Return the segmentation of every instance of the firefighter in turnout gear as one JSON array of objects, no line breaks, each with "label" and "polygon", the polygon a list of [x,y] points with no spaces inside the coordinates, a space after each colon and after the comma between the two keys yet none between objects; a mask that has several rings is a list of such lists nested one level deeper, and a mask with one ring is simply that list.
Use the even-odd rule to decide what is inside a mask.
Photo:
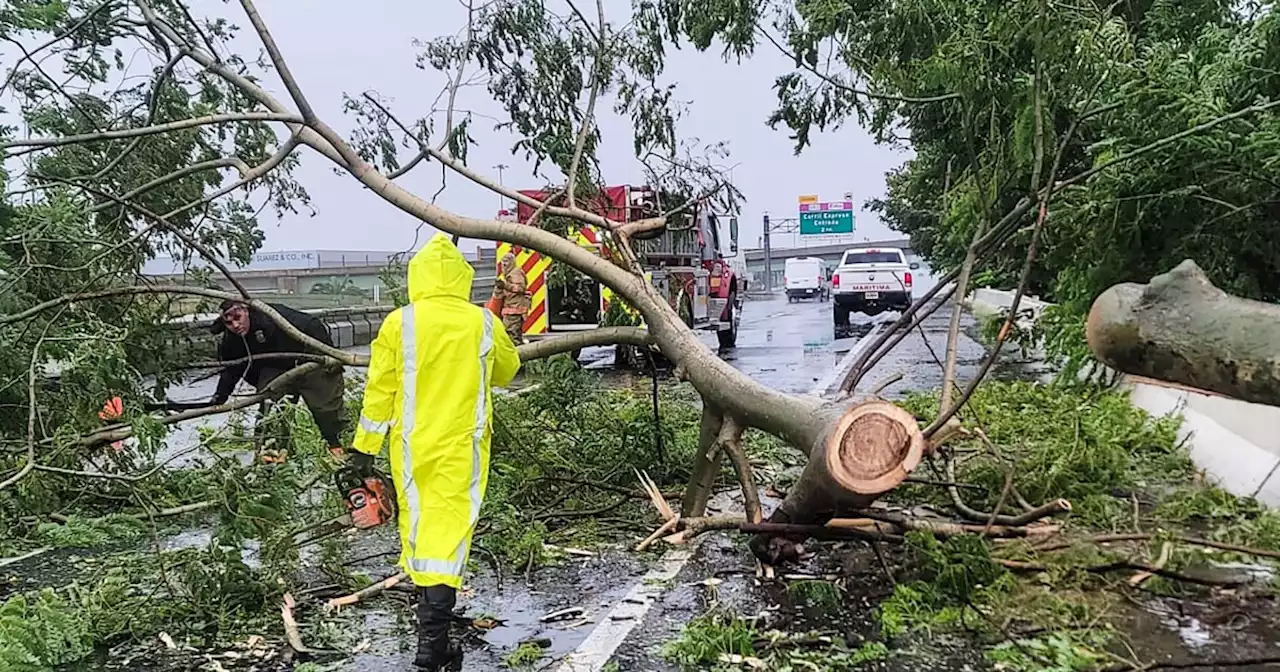
[{"label": "firefighter in turnout gear", "polygon": [[370,456],[380,453],[384,436],[390,435],[390,463],[399,506],[398,522],[402,545],[400,564],[418,588],[418,645],[415,665],[426,670],[460,670],[462,649],[449,641],[449,629],[488,479],[491,429],[491,387],[508,385],[520,367],[516,348],[491,312],[469,303],[474,271],[448,237],[438,233],[411,259],[408,270],[409,304],[389,314],[372,345],[367,387],[353,448]]},{"label": "firefighter in turnout gear", "polygon": [[530,309],[530,300],[528,295],[526,275],[519,265],[514,254],[509,253],[503,257],[501,273],[495,284],[495,293],[501,293],[501,312],[503,328],[514,343],[524,343],[523,331],[524,321]]}]

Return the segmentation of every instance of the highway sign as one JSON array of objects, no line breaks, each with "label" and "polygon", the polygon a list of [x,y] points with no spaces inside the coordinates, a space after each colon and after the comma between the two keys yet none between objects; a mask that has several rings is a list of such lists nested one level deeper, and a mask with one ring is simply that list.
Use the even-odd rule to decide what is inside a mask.
[{"label": "highway sign", "polygon": [[808,235],[849,234],[853,232],[855,224],[852,201],[831,203],[800,203],[799,212],[800,235]]}]

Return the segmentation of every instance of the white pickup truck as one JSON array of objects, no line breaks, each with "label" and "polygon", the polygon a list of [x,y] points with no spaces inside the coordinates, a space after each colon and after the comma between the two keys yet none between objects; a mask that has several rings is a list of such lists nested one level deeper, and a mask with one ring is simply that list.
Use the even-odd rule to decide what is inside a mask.
[{"label": "white pickup truck", "polygon": [[873,249],[849,249],[843,254],[841,262],[832,275],[831,288],[833,303],[833,320],[837,327],[848,325],[850,312],[861,312],[872,316],[887,310],[904,310],[913,303],[911,271],[920,268],[918,263],[908,263],[902,250],[895,248],[877,248]]}]

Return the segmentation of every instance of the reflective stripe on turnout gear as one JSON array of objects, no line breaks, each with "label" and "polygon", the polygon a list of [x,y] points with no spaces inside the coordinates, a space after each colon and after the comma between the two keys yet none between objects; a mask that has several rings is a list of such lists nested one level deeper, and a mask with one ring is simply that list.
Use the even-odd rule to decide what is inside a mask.
[{"label": "reflective stripe on turnout gear", "polygon": [[360,426],[367,432],[380,435],[385,434],[388,430],[391,423],[388,421],[376,422],[362,415],[360,418]]}]

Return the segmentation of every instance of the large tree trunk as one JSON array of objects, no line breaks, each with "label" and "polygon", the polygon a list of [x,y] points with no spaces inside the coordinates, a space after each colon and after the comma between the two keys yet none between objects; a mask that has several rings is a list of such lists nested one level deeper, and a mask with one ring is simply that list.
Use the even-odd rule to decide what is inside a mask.
[{"label": "large tree trunk", "polygon": [[1254,403],[1280,405],[1280,305],[1235,297],[1214,286],[1194,262],[1186,259],[1171,271],[1153,278],[1149,284],[1125,283],[1110,288],[1096,299],[1088,317],[1086,333],[1090,349],[1100,361],[1121,372],[1192,386]]},{"label": "large tree trunk", "polygon": [[[905,410],[889,402],[875,400],[859,403],[845,410],[830,405],[814,418],[829,428],[810,450],[808,463],[784,500],[769,518],[767,522],[808,525],[823,525],[840,511],[865,508],[881,495],[897,487],[923,458],[927,445],[915,418]],[[796,559],[799,553],[798,543],[804,539],[760,533],[750,541],[750,548],[760,560],[774,564]]]}]

